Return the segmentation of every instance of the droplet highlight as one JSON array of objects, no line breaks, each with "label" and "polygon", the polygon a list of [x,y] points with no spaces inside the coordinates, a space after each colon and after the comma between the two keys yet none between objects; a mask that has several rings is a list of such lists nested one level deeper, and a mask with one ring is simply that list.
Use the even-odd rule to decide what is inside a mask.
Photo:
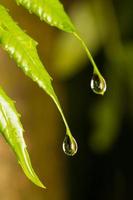
[{"label": "droplet highlight", "polygon": [[90,85],[92,90],[93,90],[94,93],[103,95],[105,93],[106,89],[106,83],[103,77],[101,76],[96,75],[98,74],[93,74],[93,77],[92,77]]},{"label": "droplet highlight", "polygon": [[72,137],[71,139],[68,135],[66,135],[63,142],[63,150],[65,154],[69,156],[73,156],[77,153],[78,147],[76,140]]}]

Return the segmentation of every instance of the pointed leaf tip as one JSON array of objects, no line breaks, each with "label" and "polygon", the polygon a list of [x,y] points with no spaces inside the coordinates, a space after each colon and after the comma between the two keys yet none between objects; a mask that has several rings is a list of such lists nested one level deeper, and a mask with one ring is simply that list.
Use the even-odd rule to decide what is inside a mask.
[{"label": "pointed leaf tip", "polygon": [[16,110],[14,103],[6,94],[0,86],[0,131],[7,142],[15,153],[18,161],[22,168],[25,174],[33,183],[42,188],[45,188],[45,186],[43,185],[34,171],[32,167],[30,159],[23,136],[23,129],[22,125],[20,121],[20,116]]},{"label": "pointed leaf tip", "polygon": [[25,147],[24,149],[20,147],[20,149],[18,146],[17,151],[18,161],[22,168],[26,176],[36,185],[42,188],[46,189],[46,188],[40,180],[34,171],[32,166],[31,163],[29,155],[27,150]]}]

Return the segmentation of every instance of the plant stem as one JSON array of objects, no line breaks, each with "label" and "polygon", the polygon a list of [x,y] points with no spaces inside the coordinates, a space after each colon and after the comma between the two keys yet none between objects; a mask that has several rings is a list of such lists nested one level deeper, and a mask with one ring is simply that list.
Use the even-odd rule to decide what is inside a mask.
[{"label": "plant stem", "polygon": [[73,32],[74,35],[81,43],[86,52],[89,59],[93,67],[93,72],[97,74],[98,76],[102,76],[93,58],[90,52],[85,43],[79,35],[75,32]]}]

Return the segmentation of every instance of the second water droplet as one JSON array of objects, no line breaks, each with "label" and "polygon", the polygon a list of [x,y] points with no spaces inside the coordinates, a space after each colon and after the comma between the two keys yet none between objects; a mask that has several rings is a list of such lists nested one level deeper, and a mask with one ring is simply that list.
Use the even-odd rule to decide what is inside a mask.
[{"label": "second water droplet", "polygon": [[66,135],[63,142],[63,150],[66,155],[71,156],[75,155],[77,152],[78,148],[76,140],[72,137],[71,139],[68,135]]},{"label": "second water droplet", "polygon": [[90,83],[91,87],[91,88],[93,91],[94,92],[97,94],[102,94],[103,95],[106,90],[106,83],[103,77],[101,75],[101,77],[96,74],[93,74],[93,76],[91,80],[91,85]]}]

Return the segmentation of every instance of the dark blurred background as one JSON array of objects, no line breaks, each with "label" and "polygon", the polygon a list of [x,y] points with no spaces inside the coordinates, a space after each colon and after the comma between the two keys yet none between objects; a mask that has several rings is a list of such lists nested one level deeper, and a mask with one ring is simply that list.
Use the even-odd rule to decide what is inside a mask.
[{"label": "dark blurred background", "polygon": [[53,84],[60,100],[72,132],[78,143],[79,149],[77,154],[73,157],[67,157],[62,150],[62,142],[64,138],[65,129],[60,116],[55,106],[49,97],[34,83],[28,78],[21,71],[2,49],[0,51],[0,83],[7,93],[11,97],[16,101],[16,107],[23,117],[21,117],[25,130],[24,136],[27,143],[33,166],[35,170],[48,189],[45,191],[33,185],[25,176],[20,168],[17,164],[15,157],[5,141],[1,138],[0,143],[0,200],[26,200],[30,199],[35,200],[98,200],[129,200],[133,199],[133,166],[132,162],[133,142],[133,130],[132,126],[133,114],[133,67],[133,30],[132,26],[133,18],[133,0],[84,0],[62,1],[67,11],[84,39],[107,82],[107,91],[104,96],[99,96],[93,93],[90,88],[90,82],[92,75],[92,67],[84,51],[79,43],[72,35],[62,32],[43,23],[35,16],[30,14],[23,8],[17,6],[13,0],[1,0],[0,2],[8,8],[12,16],[27,33],[33,37],[39,44],[37,49],[41,59],[49,72],[54,79]]}]

